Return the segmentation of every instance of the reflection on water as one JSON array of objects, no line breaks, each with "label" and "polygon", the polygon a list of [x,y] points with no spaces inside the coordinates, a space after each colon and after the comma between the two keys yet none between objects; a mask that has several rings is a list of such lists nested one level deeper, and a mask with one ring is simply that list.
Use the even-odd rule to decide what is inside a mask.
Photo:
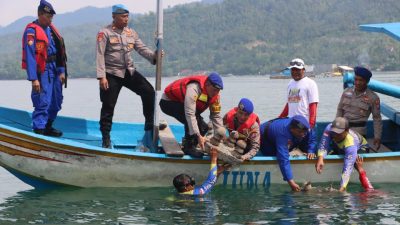
[{"label": "reflection on water", "polygon": [[[349,185],[350,193],[328,192],[307,192],[293,193],[288,191],[287,185],[276,185],[267,190],[260,188],[227,188],[220,186],[216,187],[211,194],[201,198],[189,198],[176,195],[172,188],[113,188],[75,189],[67,188],[55,190],[33,190],[21,192],[14,196],[7,198],[5,202],[0,205],[0,224],[161,224],[265,224],[269,223],[280,224],[341,224],[399,223],[400,210],[399,206],[400,202],[399,188],[392,185],[380,184],[379,191],[369,192],[363,192],[358,185]],[[330,184],[318,184],[327,187]]]}]

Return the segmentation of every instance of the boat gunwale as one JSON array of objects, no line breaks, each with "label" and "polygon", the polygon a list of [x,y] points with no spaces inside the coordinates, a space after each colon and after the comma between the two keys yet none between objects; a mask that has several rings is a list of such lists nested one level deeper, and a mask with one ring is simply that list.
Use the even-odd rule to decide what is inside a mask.
[{"label": "boat gunwale", "polygon": [[[31,144],[37,147],[54,149],[53,151],[64,151],[77,154],[90,154],[88,155],[83,155],[87,157],[101,156],[123,158],[135,160],[146,160],[157,161],[174,162],[196,164],[205,164],[209,163],[209,157],[205,157],[202,159],[196,159],[187,155],[178,158],[165,155],[167,154],[154,153],[138,152],[130,150],[116,150],[112,149],[108,150],[103,148],[67,139],[62,139],[40,135],[27,131],[2,124],[0,124],[0,136],[3,135],[15,140],[15,143],[6,142],[23,148],[27,148],[21,145],[19,141]],[[389,160],[400,160],[400,152],[385,152],[379,153],[368,153],[360,154],[366,161]],[[249,161],[242,162],[244,164],[276,164],[276,157],[270,156],[256,156]],[[309,160],[304,156],[290,156],[291,163],[296,164],[308,164],[315,163],[314,160]],[[328,164],[330,162],[333,163],[343,160],[343,155],[328,155],[324,158]],[[46,149],[39,149],[42,151],[46,151]]]}]

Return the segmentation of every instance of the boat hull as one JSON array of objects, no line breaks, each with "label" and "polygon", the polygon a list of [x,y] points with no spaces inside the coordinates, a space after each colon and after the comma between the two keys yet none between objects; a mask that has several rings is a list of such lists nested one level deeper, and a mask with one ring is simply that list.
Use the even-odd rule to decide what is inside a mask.
[{"label": "boat hull", "polygon": [[[199,181],[205,179],[209,169],[209,158],[195,159],[186,156],[179,158],[168,157],[163,154],[138,152],[131,150],[108,150],[98,147],[86,145],[74,146],[70,143],[66,144],[61,139],[44,137],[2,125],[0,129],[0,162],[5,168],[25,182],[35,187],[42,187],[47,185],[68,185],[82,187],[152,187],[171,186],[173,177],[181,173],[188,173]],[[283,179],[275,157],[261,157],[257,156],[250,161],[222,174],[219,180],[219,184],[235,186],[240,185],[252,185],[267,186],[274,184],[286,183]],[[311,181],[316,182],[339,182],[344,159],[339,156],[328,156],[322,175],[316,173],[314,168],[315,160],[308,160],[304,157],[292,158],[291,163],[293,174],[297,182]],[[369,179],[373,182],[400,182],[400,173],[397,172],[400,161],[400,155],[397,151],[388,153],[376,153],[364,155],[366,168]],[[359,182],[355,172],[351,181]]]}]

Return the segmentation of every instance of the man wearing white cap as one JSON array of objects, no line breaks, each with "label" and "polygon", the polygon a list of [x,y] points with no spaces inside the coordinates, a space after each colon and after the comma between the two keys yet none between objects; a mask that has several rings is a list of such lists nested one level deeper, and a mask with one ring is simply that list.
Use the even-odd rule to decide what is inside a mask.
[{"label": "man wearing white cap", "polygon": [[[287,90],[287,102],[284,109],[279,117],[281,118],[288,117],[292,117],[296,115],[301,115],[305,117],[308,121],[310,126],[310,136],[316,136],[314,129],[316,121],[317,107],[319,100],[318,88],[315,82],[311,79],[305,76],[305,64],[303,60],[299,58],[295,58],[290,62],[290,66],[288,67],[291,71],[291,75],[293,79],[289,82]],[[315,145],[311,146],[306,143],[299,146],[303,152],[307,152],[307,158],[311,159],[315,158],[316,147]]]}]

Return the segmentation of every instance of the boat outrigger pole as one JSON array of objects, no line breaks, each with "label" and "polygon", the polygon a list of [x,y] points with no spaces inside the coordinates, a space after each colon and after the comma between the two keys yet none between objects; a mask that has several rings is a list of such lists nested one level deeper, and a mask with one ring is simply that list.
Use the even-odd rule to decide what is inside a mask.
[{"label": "boat outrigger pole", "polygon": [[157,55],[156,64],[156,68],[155,91],[154,114],[153,142],[155,147],[159,146],[158,145],[159,129],[159,105],[158,103],[160,99],[161,93],[161,84],[162,64],[162,60],[163,38],[163,15],[162,0],[157,0],[157,20],[156,43],[156,51]]}]

